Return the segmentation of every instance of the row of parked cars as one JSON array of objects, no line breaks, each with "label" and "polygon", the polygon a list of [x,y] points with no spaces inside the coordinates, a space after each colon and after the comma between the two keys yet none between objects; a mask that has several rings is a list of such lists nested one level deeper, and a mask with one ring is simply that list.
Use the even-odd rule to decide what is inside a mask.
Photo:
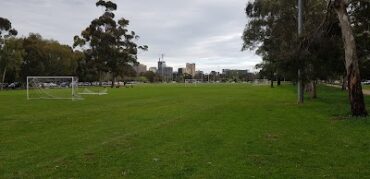
[{"label": "row of parked cars", "polygon": [[367,81],[363,81],[362,84],[365,85],[370,85],[370,80],[365,80]]},{"label": "row of parked cars", "polygon": [[[72,86],[73,85],[69,82],[53,83],[55,82],[40,82],[36,84],[32,84],[35,86],[33,87],[46,88],[67,88]],[[20,82],[14,82],[12,83],[0,83],[0,88],[7,89],[16,89],[24,87]],[[78,86],[98,86],[100,85],[99,82],[78,82]],[[128,84],[130,85],[138,83],[136,82],[115,82],[115,85],[118,86],[124,86]],[[102,82],[102,86],[111,86],[112,84],[112,82]]]},{"label": "row of parked cars", "polygon": [[17,82],[12,82],[14,83],[0,83],[0,88],[7,89],[13,89],[20,88],[21,87],[21,83]]},{"label": "row of parked cars", "polygon": [[[98,86],[100,85],[99,83],[101,82],[78,82],[78,86]],[[118,86],[123,86],[127,84],[134,84],[138,83],[133,81],[129,82],[123,82],[119,81],[121,82],[115,82],[115,85]],[[112,84],[112,82],[110,81],[108,82],[102,82],[102,86],[111,86]]]}]

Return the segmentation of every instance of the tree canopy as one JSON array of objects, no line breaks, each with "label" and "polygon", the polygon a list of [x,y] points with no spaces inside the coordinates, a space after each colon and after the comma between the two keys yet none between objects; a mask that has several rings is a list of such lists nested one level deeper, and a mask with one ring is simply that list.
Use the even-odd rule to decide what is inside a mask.
[{"label": "tree canopy", "polygon": [[135,41],[139,39],[139,36],[133,31],[129,31],[127,28],[129,24],[129,20],[122,18],[115,20],[115,15],[113,12],[117,10],[117,6],[114,2],[101,0],[96,3],[96,6],[105,8],[104,13],[99,17],[93,20],[87,28],[81,32],[81,36],[74,36],[74,47],[81,47],[86,55],[86,65],[97,69],[97,70],[101,79],[102,72],[107,72],[111,73],[113,83],[112,84],[112,88],[114,85],[115,77],[124,75],[126,67],[127,70],[128,64],[137,64],[137,56],[138,50],[147,50],[148,46],[138,46]]}]

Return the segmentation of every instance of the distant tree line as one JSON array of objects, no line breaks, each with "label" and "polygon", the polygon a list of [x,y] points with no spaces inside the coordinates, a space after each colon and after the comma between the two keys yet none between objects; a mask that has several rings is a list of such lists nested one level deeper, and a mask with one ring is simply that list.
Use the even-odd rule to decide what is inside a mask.
[{"label": "distant tree line", "polygon": [[58,41],[45,39],[40,35],[32,32],[28,37],[17,37],[17,31],[13,28],[11,23],[8,19],[0,17],[0,83],[19,81],[24,82],[27,76],[78,76],[81,81],[101,81],[110,75],[110,81],[115,81],[126,76],[136,76],[132,66],[137,63],[137,55],[139,50],[148,50],[147,46],[140,46],[136,44],[139,37],[135,32],[127,30],[129,22],[126,18],[115,19],[114,11],[117,10],[117,5],[110,1],[99,0],[96,4],[97,7],[102,7],[105,9],[103,14],[99,17],[93,20],[89,26],[81,32],[81,36],[75,36],[73,47],[59,43]]}]

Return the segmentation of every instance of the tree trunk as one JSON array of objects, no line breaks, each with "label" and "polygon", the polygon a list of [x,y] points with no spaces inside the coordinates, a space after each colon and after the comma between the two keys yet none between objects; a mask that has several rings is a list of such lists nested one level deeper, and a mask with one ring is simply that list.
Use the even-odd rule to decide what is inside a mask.
[{"label": "tree trunk", "polygon": [[274,88],[274,81],[272,80],[271,79],[270,84],[271,88]]},{"label": "tree trunk", "polygon": [[114,88],[115,86],[115,75],[116,74],[112,73],[112,81],[111,88]]},{"label": "tree trunk", "polygon": [[271,80],[270,84],[271,88],[274,88],[274,81],[273,76],[273,72],[271,72]]},{"label": "tree trunk", "polygon": [[342,78],[342,83],[341,87],[342,91],[348,90],[347,89],[347,82],[345,74]]},{"label": "tree trunk", "polygon": [[277,77],[277,86],[281,86],[281,79],[279,75]]},{"label": "tree trunk", "polygon": [[2,84],[0,88],[1,88],[2,91],[3,89],[3,83],[5,82],[5,78],[7,70],[7,68],[5,65],[2,76],[2,82],[1,80]]},{"label": "tree trunk", "polygon": [[103,86],[102,83],[102,72],[100,71],[98,72],[99,78],[98,76],[99,80],[99,86],[102,87]]},{"label": "tree trunk", "polygon": [[311,98],[316,99],[317,97],[317,81],[315,80],[311,82]]},{"label": "tree trunk", "polygon": [[368,114],[366,110],[363,93],[362,90],[361,81],[357,56],[355,38],[354,38],[352,29],[348,14],[346,9],[347,7],[345,0],[335,0],[334,5],[335,10],[338,16],[339,21],[342,32],[342,38],[344,43],[345,53],[345,60],[347,73],[348,87],[349,98],[351,105],[351,111],[353,116],[367,116]]}]

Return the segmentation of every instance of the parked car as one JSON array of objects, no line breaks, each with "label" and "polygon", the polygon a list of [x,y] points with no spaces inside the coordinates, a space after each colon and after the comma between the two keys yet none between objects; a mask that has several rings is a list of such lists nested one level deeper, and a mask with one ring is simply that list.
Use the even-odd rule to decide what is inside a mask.
[{"label": "parked car", "polygon": [[363,81],[362,84],[365,85],[370,85],[370,80],[365,80],[367,81]]},{"label": "parked car", "polygon": [[10,84],[9,83],[8,88],[13,89],[19,88],[21,86],[19,82],[14,82]]},{"label": "parked car", "polygon": [[54,83],[50,82],[52,83],[49,83],[49,87],[54,87],[52,88],[58,87],[58,85]]},{"label": "parked car", "polygon": [[69,82],[62,82],[60,85],[60,87],[66,88],[70,86]]},{"label": "parked car", "polygon": [[9,84],[7,83],[0,83],[0,88],[7,88]]}]

